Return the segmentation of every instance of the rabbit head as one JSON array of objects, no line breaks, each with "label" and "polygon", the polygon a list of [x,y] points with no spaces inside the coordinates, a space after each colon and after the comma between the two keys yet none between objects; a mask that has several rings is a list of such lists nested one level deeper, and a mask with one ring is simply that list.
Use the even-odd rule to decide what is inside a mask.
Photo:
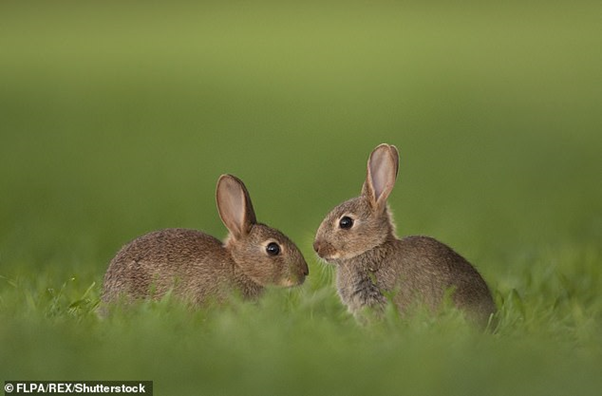
[{"label": "rabbit head", "polygon": [[381,144],[372,151],[367,163],[367,174],[360,196],[344,202],[333,209],[322,222],[318,229],[314,243],[314,249],[320,258],[330,262],[349,259],[368,251],[388,240],[395,238],[395,229],[388,209],[387,200],[394,186],[397,176],[399,161],[399,154],[395,145]]},{"label": "rabbit head", "polygon": [[255,214],[248,191],[241,180],[231,175],[222,175],[217,182],[216,199],[219,215],[229,232],[228,236],[225,242],[225,247],[241,271],[259,285],[293,286],[302,284],[309,272],[308,267],[301,253],[293,242],[277,230],[257,222]]}]

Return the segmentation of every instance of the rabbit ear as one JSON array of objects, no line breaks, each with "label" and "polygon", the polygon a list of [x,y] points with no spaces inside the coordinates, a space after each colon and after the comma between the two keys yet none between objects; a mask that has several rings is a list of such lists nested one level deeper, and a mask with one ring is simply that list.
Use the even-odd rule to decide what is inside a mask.
[{"label": "rabbit ear", "polygon": [[396,146],[394,145],[389,145],[389,147],[395,163],[394,168],[395,166],[395,175],[397,178],[399,167],[399,152]]},{"label": "rabbit ear", "polygon": [[222,221],[230,232],[234,239],[238,239],[248,233],[253,225],[256,224],[256,218],[249,194],[243,182],[239,179],[232,175],[225,174],[220,177],[217,184],[216,199],[219,214]]},{"label": "rabbit ear", "polygon": [[362,190],[362,194],[367,197],[371,205],[374,209],[381,210],[385,208],[386,202],[394,186],[398,172],[399,160],[399,154],[396,147],[388,144],[381,144],[373,150],[367,164],[367,176]]}]

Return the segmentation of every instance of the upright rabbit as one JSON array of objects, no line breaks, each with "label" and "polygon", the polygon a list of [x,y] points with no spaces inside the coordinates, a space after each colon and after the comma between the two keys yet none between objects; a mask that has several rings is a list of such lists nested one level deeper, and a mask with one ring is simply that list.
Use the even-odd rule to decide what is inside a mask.
[{"label": "upright rabbit", "polygon": [[279,231],[257,222],[249,194],[242,181],[231,175],[222,175],[217,182],[216,198],[219,215],[230,233],[223,243],[213,237],[198,231],[185,229],[168,229],[152,232],[136,239],[123,247],[111,261],[104,279],[103,302],[110,302],[122,297],[129,299],[159,298],[171,289],[176,296],[196,304],[201,304],[209,299],[222,300],[235,289],[245,298],[257,297],[267,285],[293,286],[302,284],[309,271],[303,256],[294,243]]},{"label": "upright rabbit", "polygon": [[400,312],[419,301],[434,309],[442,303],[447,290],[451,291],[453,302],[480,323],[486,324],[490,316],[496,309],[490,292],[484,280],[472,265],[448,246],[430,237],[414,236],[398,239],[395,234],[395,229],[386,201],[394,186],[398,172],[399,158],[397,147],[383,143],[373,150],[367,163],[367,176],[360,196],[344,202],[333,209],[325,218],[318,229],[313,248],[321,258],[337,266],[336,282],[339,296],[350,312],[355,314],[366,306],[382,310],[387,301],[386,295],[390,295]]}]

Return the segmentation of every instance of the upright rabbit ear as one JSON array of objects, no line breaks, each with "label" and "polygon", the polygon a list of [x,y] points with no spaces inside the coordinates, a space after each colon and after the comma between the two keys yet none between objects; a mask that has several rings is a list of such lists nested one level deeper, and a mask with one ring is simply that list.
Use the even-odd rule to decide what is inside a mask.
[{"label": "upright rabbit ear", "polygon": [[256,224],[256,217],[249,194],[243,182],[235,176],[226,174],[220,177],[217,184],[216,195],[216,200],[219,214],[222,221],[229,231],[234,239],[238,239],[248,233],[253,225]]},{"label": "upright rabbit ear", "polygon": [[397,178],[399,167],[399,152],[396,146],[394,145],[390,145],[389,147],[392,155],[394,159],[395,165],[394,164],[395,170],[395,175]]},{"label": "upright rabbit ear", "polygon": [[371,154],[367,164],[367,176],[362,190],[362,194],[367,197],[369,202],[374,209],[379,211],[385,208],[387,199],[393,189],[397,176],[399,164],[399,154],[396,146],[385,144],[381,144],[374,149]]}]

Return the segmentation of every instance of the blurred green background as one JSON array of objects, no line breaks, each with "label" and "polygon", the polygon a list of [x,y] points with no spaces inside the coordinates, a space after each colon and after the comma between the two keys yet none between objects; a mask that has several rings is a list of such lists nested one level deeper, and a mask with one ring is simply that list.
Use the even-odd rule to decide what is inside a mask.
[{"label": "blurred green background", "polygon": [[[0,369],[3,379],[154,379],[156,394],[525,394],[534,395],[597,394],[602,387],[602,110],[602,4],[598,2],[541,1],[521,2],[205,2],[7,2],[0,4]],[[446,242],[474,262],[495,293],[500,310],[500,330],[494,335],[474,334],[454,314],[435,320],[420,317],[407,323],[393,319],[375,328],[360,327],[344,312],[332,285],[332,269],[317,262],[310,245],[323,216],[335,205],[359,193],[369,152],[382,141],[397,145],[401,153],[400,178],[390,199],[400,235],[427,234]],[[241,177],[249,188],[259,220],[282,230],[298,243],[310,266],[311,275],[302,289],[270,291],[260,304],[238,304],[225,310],[189,312],[171,303],[146,304],[138,311],[102,321],[93,314],[107,263],[123,243],[151,230],[168,227],[196,228],[221,238],[226,234],[215,209],[214,190],[218,175],[228,172]]]}]

